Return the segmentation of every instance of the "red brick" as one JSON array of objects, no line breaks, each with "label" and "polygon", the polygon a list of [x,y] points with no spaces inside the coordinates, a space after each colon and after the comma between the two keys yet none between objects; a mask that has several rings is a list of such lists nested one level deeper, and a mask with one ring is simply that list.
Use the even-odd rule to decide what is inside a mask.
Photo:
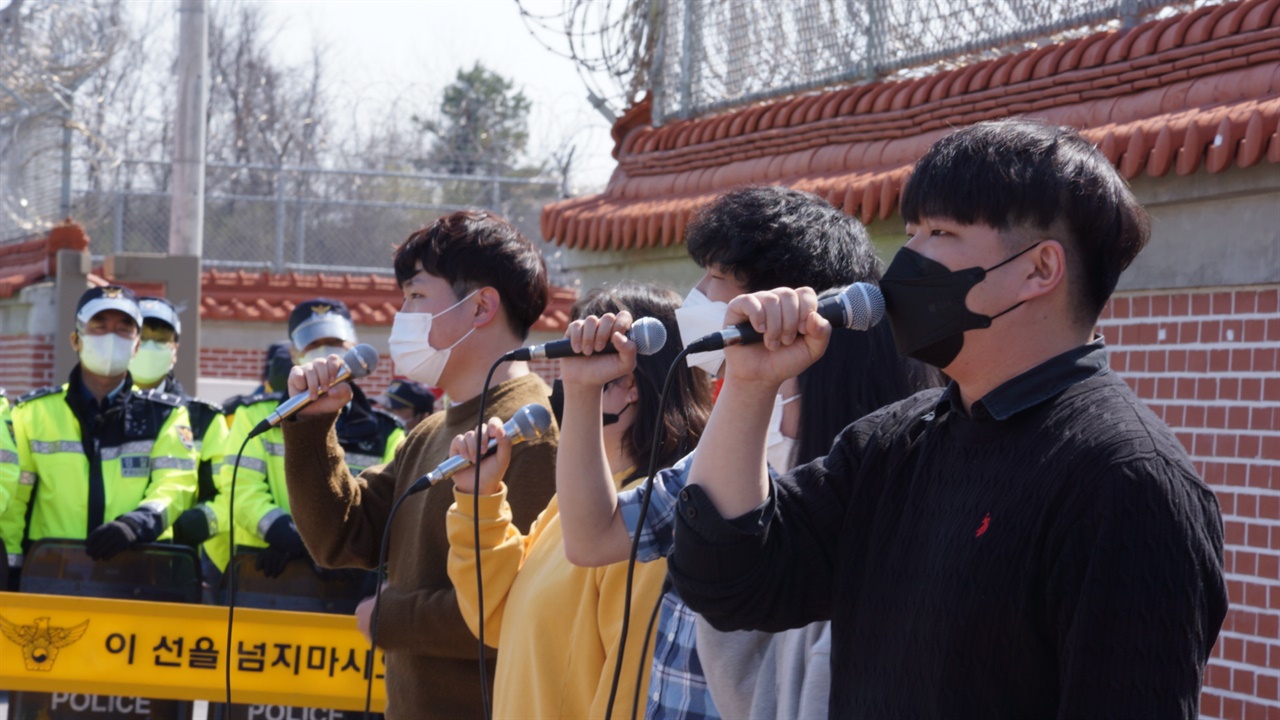
[{"label": "red brick", "polygon": [[1117,351],[1112,353],[1110,357],[1110,362],[1112,370],[1118,373],[1122,373],[1127,372],[1127,361],[1129,354],[1128,352]]},{"label": "red brick", "polygon": [[1170,315],[1171,301],[1170,296],[1166,295],[1151,296],[1151,315],[1159,317],[1166,317]]},{"label": "red brick", "polygon": [[1248,349],[1232,349],[1230,352],[1231,357],[1230,366],[1231,371],[1236,372],[1249,372],[1253,370],[1252,361],[1252,350]]},{"label": "red brick", "polygon": [[1277,352],[1276,348],[1255,348],[1252,352],[1252,371],[1269,373],[1277,371]]},{"label": "red brick", "polygon": [[1215,315],[1230,315],[1233,311],[1233,294],[1229,292],[1217,292],[1212,294],[1212,308],[1211,312]]},{"label": "red brick", "polygon": [[[1205,463],[1203,468],[1199,469],[1199,473],[1207,484],[1216,487],[1222,487],[1226,485],[1226,466],[1222,463],[1214,462],[1212,463]],[[1187,450],[1190,455],[1190,448],[1186,447]]]},{"label": "red brick", "polygon": [[1250,408],[1250,429],[1257,431],[1270,431],[1275,429],[1272,423],[1274,413],[1272,408],[1260,407]]},{"label": "red brick", "polygon": [[[1176,397],[1175,391],[1176,383],[1174,378],[1164,377],[1157,379],[1156,398],[1165,399],[1172,399]],[[1169,421],[1165,418],[1166,425]]]},{"label": "red brick", "polygon": [[[1261,553],[1257,555],[1257,568],[1256,573],[1258,577],[1272,579],[1276,579],[1280,578],[1280,556],[1269,553]],[[1267,517],[1266,512],[1260,512],[1260,516]],[[1273,500],[1277,498],[1272,497]]]},{"label": "red brick", "polygon": [[[1257,517],[1257,496],[1250,494],[1239,494],[1236,500],[1236,515],[1251,518]],[[1253,575],[1256,568],[1256,557],[1251,553],[1238,553],[1237,558],[1237,568],[1243,560],[1248,569],[1238,569],[1238,572]],[[1237,463],[1232,466],[1239,466]]]},{"label": "red brick", "polygon": [[1124,319],[1130,317],[1131,313],[1131,301],[1129,297],[1113,297],[1110,301],[1111,317],[1117,319]]},{"label": "red brick", "polygon": [[[1191,377],[1180,377],[1176,379],[1177,386],[1176,397],[1180,399],[1188,400],[1192,400],[1196,399],[1197,380]],[[1200,408],[1201,415],[1198,417],[1202,417],[1203,410],[1203,406],[1195,406]],[[1191,412],[1190,406],[1187,412]]]},{"label": "red brick", "polygon": [[1262,399],[1262,379],[1258,378],[1242,378],[1239,396],[1239,400],[1250,401],[1256,401]]},{"label": "red brick", "polygon": [[[1280,700],[1280,680],[1276,676],[1262,675],[1257,675],[1257,694],[1259,698],[1270,700]],[[1265,665],[1265,662],[1261,664]]]},{"label": "red brick", "polygon": [[1179,293],[1171,297],[1171,315],[1176,316],[1186,316],[1190,310],[1190,297],[1184,293]]},{"label": "red brick", "polygon": [[1280,319],[1266,319],[1266,326],[1265,339],[1270,342],[1280,341]]},{"label": "red brick", "polygon": [[1188,363],[1188,353],[1184,350],[1172,350],[1168,352],[1168,372],[1186,372]]},{"label": "red brick", "polygon": [[1213,373],[1224,373],[1230,371],[1230,352],[1226,350],[1213,350],[1209,352],[1209,371]]},{"label": "red brick", "polygon": [[1245,702],[1245,720],[1267,720],[1268,710],[1266,706],[1253,702]]},{"label": "red brick", "polygon": [[1132,297],[1132,316],[1142,318],[1150,317],[1152,313],[1151,304],[1151,297],[1146,295]]},{"label": "red brick", "polygon": [[1226,429],[1226,418],[1227,412],[1225,407],[1218,405],[1207,407],[1206,416],[1206,427],[1216,429]]},{"label": "red brick", "polygon": [[1197,379],[1197,386],[1196,399],[1204,401],[1212,401],[1218,399],[1217,386],[1217,382],[1216,378],[1210,377],[1202,377]]},{"label": "red brick", "polygon": [[1223,718],[1226,720],[1245,720],[1244,715],[1244,705],[1241,700],[1233,698],[1224,698],[1223,705]]},{"label": "red brick", "polygon": [[1148,353],[1146,372],[1161,373],[1166,372],[1167,358],[1167,353],[1164,351],[1153,351]]},{"label": "red brick", "polygon": [[1234,314],[1249,314],[1255,312],[1256,308],[1257,295],[1257,291],[1246,290],[1234,292]]},{"label": "red brick", "polygon": [[1212,303],[1210,295],[1205,293],[1199,293],[1191,296],[1191,314],[1195,316],[1203,316],[1211,313]]},{"label": "red brick", "polygon": [[1243,522],[1236,520],[1224,520],[1224,540],[1226,544],[1235,545],[1243,545],[1246,541],[1246,534],[1247,526]]},{"label": "red brick", "polygon": [[[1206,674],[1206,684],[1221,689],[1229,689],[1230,685],[1230,669],[1221,665],[1215,664],[1210,664],[1207,669]],[[1218,640],[1218,648],[1221,649],[1223,644],[1223,637]]]},{"label": "red brick", "polygon": [[1273,614],[1261,614],[1258,619],[1258,626],[1257,633],[1260,637],[1275,639],[1280,637],[1280,616]]},{"label": "red brick", "polygon": [[1258,292],[1256,298],[1256,307],[1255,312],[1262,314],[1273,314],[1280,310],[1280,291],[1273,289]]},{"label": "red brick", "polygon": [[[1225,481],[1227,485],[1241,487],[1248,485],[1248,466],[1238,463],[1225,464]],[[1215,454],[1221,455],[1220,452]]]},{"label": "red brick", "polygon": [[1224,377],[1219,379],[1218,396],[1218,400],[1239,400],[1239,378],[1235,377]]},{"label": "red brick", "polygon": [[1257,343],[1266,341],[1266,321],[1258,319],[1256,320],[1248,320],[1243,323],[1243,335],[1241,338],[1244,342]]},{"label": "red brick", "polygon": [[[1252,583],[1245,583],[1245,603],[1251,606],[1261,608],[1268,607],[1268,587]],[[1276,592],[1271,595],[1278,601],[1280,601],[1280,588],[1273,588]]]},{"label": "red brick", "polygon": [[1207,351],[1194,350],[1188,352],[1188,371],[1195,373],[1206,373],[1208,370],[1208,362],[1209,355]]},{"label": "red brick", "polygon": [[[1250,434],[1241,434],[1238,439],[1237,452],[1237,457],[1248,459],[1255,459],[1260,457],[1261,445],[1261,439],[1259,436]],[[1247,416],[1247,409],[1243,408],[1232,408],[1232,412],[1238,410],[1245,411]]]},{"label": "red brick", "polygon": [[[1221,713],[1221,697],[1207,691],[1202,693],[1201,700],[1201,715],[1210,718],[1217,718]],[[1205,685],[1210,684],[1206,675]]]}]

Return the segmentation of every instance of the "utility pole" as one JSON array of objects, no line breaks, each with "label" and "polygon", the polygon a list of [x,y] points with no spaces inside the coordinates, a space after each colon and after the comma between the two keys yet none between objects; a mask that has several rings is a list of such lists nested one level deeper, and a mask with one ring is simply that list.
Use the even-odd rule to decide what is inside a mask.
[{"label": "utility pole", "polygon": [[185,302],[180,315],[184,326],[175,370],[180,380],[192,392],[197,392],[200,341],[200,259],[203,247],[206,131],[206,112],[209,87],[208,64],[208,19],[207,0],[181,0],[179,7],[178,78],[178,95],[173,162],[169,247],[172,271],[165,271],[166,293],[170,298],[182,297]]},{"label": "utility pole", "polygon": [[179,13],[178,99],[176,116],[169,245],[169,254],[201,256],[204,206],[206,111],[209,85],[207,41],[208,21],[206,0],[180,0]]}]

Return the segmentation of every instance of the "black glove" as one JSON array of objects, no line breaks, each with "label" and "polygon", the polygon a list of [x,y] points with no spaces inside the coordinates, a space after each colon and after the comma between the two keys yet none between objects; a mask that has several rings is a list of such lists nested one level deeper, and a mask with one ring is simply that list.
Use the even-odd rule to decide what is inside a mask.
[{"label": "black glove", "polygon": [[130,547],[138,541],[138,533],[123,516],[116,520],[105,523],[97,528],[89,534],[85,541],[87,554],[94,560],[107,560]]},{"label": "black glove", "polygon": [[307,556],[306,548],[290,516],[284,515],[274,521],[264,536],[268,544],[267,548],[259,552],[254,566],[268,577],[278,577],[283,571],[286,564],[293,559]]},{"label": "black glove", "polygon": [[172,528],[175,543],[193,547],[197,547],[211,536],[208,517],[202,507],[196,507],[184,511],[174,522]]}]

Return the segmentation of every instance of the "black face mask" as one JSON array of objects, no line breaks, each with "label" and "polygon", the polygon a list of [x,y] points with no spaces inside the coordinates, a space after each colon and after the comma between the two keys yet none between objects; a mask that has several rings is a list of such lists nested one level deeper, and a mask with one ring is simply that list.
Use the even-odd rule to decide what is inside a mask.
[{"label": "black face mask", "polygon": [[[564,396],[563,383],[561,379],[558,378],[553,381],[552,388],[552,392],[549,398],[549,403],[558,425],[562,424]],[[620,419],[621,414],[627,410],[633,403],[629,402],[616,413],[602,413],[602,426],[607,426],[617,423]]]},{"label": "black face mask", "polygon": [[955,271],[909,248],[901,248],[879,282],[885,298],[886,310],[897,349],[903,355],[940,368],[950,365],[962,350],[965,330],[989,328],[993,320],[1020,306],[1020,302],[993,316],[974,313],[965,306],[965,299],[970,290],[985,278],[986,274],[1010,262],[1036,246],[1038,241],[990,268],[974,267]]}]

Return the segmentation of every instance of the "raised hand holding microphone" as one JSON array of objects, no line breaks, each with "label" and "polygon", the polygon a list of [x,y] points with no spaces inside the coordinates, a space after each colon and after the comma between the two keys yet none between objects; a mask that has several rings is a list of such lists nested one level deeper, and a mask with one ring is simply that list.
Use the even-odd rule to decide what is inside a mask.
[{"label": "raised hand holding microphone", "polygon": [[340,380],[348,368],[342,357],[336,354],[332,354],[327,357],[294,367],[290,372],[288,379],[288,395],[292,398],[301,394],[307,394],[312,400],[294,413],[299,417],[317,416],[340,412],[352,399],[353,394],[349,384]]},{"label": "raised hand holding microphone", "polygon": [[[454,438],[450,447],[450,455],[462,457],[471,465],[476,464],[476,454],[478,445],[487,448],[491,439],[496,441],[493,454],[481,458],[479,464],[479,495],[495,495],[510,464],[512,443],[499,417],[491,417],[488,422],[478,428],[480,437],[477,441],[477,430],[469,431]],[[454,487],[459,491],[470,494],[476,494],[476,473],[470,470],[453,474]]]},{"label": "raised hand holding microphone", "polygon": [[762,336],[760,342],[726,347],[725,379],[768,386],[769,402],[783,381],[797,376],[823,355],[830,337],[832,325],[817,312],[818,302],[817,294],[809,287],[795,288],[781,288],[739,296],[729,303],[725,317],[726,327],[746,323]]}]

